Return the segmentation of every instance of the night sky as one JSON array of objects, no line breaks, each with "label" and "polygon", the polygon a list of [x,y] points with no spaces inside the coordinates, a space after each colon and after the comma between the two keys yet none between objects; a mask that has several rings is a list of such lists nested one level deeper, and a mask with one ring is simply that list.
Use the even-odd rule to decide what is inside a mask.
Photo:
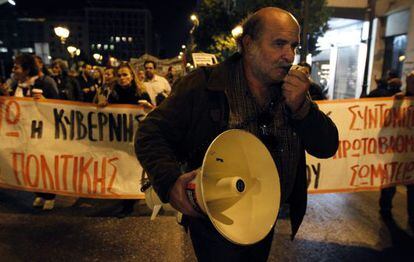
[{"label": "night sky", "polygon": [[161,53],[161,57],[172,57],[178,55],[182,44],[186,43],[191,25],[189,18],[190,14],[196,10],[197,0],[120,0],[116,1],[100,0],[71,0],[61,1],[57,0],[53,1],[45,0],[15,0],[18,10],[37,10],[46,14],[61,9],[89,7],[97,7],[102,4],[108,7],[112,7],[116,8],[124,6],[133,5],[138,6],[143,3],[152,14],[154,30],[160,37]]}]

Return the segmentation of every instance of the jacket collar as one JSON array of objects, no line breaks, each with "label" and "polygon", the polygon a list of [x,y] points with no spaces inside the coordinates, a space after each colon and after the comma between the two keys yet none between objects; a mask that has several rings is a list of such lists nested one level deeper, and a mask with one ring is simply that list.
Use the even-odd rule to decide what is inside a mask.
[{"label": "jacket collar", "polygon": [[212,66],[212,70],[208,78],[207,87],[208,90],[215,91],[224,91],[225,87],[229,85],[229,76],[231,75],[231,71],[233,70],[235,65],[242,57],[240,53],[235,53],[230,57],[223,62],[214,66]]}]

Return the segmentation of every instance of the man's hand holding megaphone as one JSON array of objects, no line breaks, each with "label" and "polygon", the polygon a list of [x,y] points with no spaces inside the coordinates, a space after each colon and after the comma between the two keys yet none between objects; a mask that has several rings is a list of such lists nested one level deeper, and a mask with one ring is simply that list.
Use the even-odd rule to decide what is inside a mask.
[{"label": "man's hand holding megaphone", "polygon": [[284,79],[284,83],[282,87],[282,92],[285,99],[286,104],[293,113],[297,112],[298,109],[300,109],[304,102],[310,86],[311,82],[309,78],[309,72],[307,68],[302,66],[297,65],[293,65]]},{"label": "man's hand holding megaphone", "polygon": [[198,171],[194,170],[194,171],[189,172],[182,175],[177,179],[170,192],[169,196],[170,198],[169,203],[178,211],[186,215],[195,217],[199,217],[200,215],[193,207],[188,198],[186,191],[187,184],[193,180],[198,174]]}]

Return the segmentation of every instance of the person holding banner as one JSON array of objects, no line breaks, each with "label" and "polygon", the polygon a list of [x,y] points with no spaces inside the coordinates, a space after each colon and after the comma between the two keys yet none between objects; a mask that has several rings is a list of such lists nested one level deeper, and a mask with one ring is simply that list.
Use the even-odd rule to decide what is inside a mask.
[{"label": "person holding banner", "polygon": [[[36,61],[34,56],[29,54],[21,54],[16,57],[14,61],[13,73],[16,80],[18,84],[12,91],[11,95],[17,97],[54,98],[58,98],[57,90],[53,86],[46,83],[43,78],[40,78],[39,71],[40,70],[39,65]],[[41,207],[45,210],[53,209],[54,205],[55,194],[35,193],[35,198],[33,203],[33,207]]]},{"label": "person holding banner", "polygon": [[[105,106],[108,104],[122,104],[141,105],[148,109],[152,109],[153,105],[151,104],[151,100],[142,83],[138,78],[133,69],[128,63],[124,63],[119,66],[116,71],[117,72],[118,80],[114,87],[110,89],[112,90],[107,89],[108,95],[106,96],[107,100],[97,98],[95,101],[97,102],[99,106]],[[118,218],[123,218],[127,216],[133,212],[133,208],[136,201],[132,199],[122,200],[122,210],[117,214]]]},{"label": "person holding banner", "polygon": [[183,78],[176,80],[172,93],[162,104],[147,115],[137,130],[135,148],[137,157],[150,179],[154,189],[163,202],[168,202],[176,209],[184,214],[184,220],[189,230],[195,253],[199,261],[266,261],[270,251],[274,230],[258,243],[244,246],[232,243],[220,235],[209,220],[202,217],[194,209],[185,193],[186,185],[198,174],[195,170],[201,166],[204,155],[209,145],[216,136],[227,129],[243,129],[255,135],[267,146],[278,169],[281,187],[281,204],[287,203],[290,208],[290,219],[293,239],[301,224],[306,210],[307,200],[307,187],[305,150],[311,155],[321,158],[327,158],[334,155],[338,147],[338,130],[330,118],[321,111],[308,95],[310,80],[301,68],[289,70],[294,59],[299,42],[300,28],[298,22],[290,12],[274,7],[266,7],[249,16],[243,25],[243,33],[238,39],[239,51],[222,63],[209,67],[196,69]]},{"label": "person holding banner", "polygon": [[[406,88],[405,92],[401,92],[400,88],[402,83],[397,74],[393,69],[388,74],[387,80],[378,81],[378,88],[369,93],[368,97],[384,97],[393,96],[398,98],[402,98],[405,96],[414,96],[414,70],[406,76]],[[389,186],[391,187],[382,188],[381,190],[379,202],[380,210],[380,215],[384,220],[388,220],[392,218],[392,204],[393,198],[396,192],[396,186]],[[414,229],[414,184],[406,185],[407,191],[407,204],[408,222],[413,231]]]}]

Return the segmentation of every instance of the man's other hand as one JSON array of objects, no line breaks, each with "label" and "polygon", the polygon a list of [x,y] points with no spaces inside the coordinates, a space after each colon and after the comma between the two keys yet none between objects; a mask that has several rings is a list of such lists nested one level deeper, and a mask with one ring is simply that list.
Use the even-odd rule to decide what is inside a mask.
[{"label": "man's other hand", "polygon": [[176,181],[171,190],[169,195],[170,199],[169,203],[178,211],[186,215],[192,216],[195,217],[200,216],[198,212],[195,211],[190,202],[187,196],[186,191],[187,184],[195,178],[198,173],[197,171],[191,171],[191,172],[181,175]]}]

